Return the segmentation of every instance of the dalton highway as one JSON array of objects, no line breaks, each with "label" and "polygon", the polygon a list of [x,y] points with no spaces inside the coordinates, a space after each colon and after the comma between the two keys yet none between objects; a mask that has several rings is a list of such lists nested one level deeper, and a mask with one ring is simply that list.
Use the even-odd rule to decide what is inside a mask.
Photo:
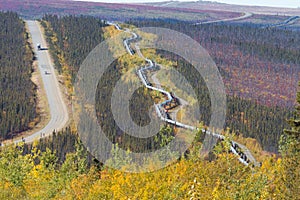
[{"label": "dalton highway", "polygon": [[[26,21],[27,25],[28,23],[29,32],[31,36],[34,47],[34,51],[37,58],[39,71],[41,76],[48,101],[50,112],[51,117],[50,120],[46,126],[40,130],[30,135],[18,140],[14,140],[14,143],[18,143],[22,141],[28,142],[32,142],[38,139],[42,136],[46,137],[52,134],[56,130],[60,130],[64,128],[69,121],[69,117],[67,108],[62,96],[57,78],[56,77],[53,63],[50,57],[49,52],[47,49],[46,42],[41,29],[39,22],[35,21]],[[39,51],[37,48],[37,44],[40,44],[42,48]]]}]

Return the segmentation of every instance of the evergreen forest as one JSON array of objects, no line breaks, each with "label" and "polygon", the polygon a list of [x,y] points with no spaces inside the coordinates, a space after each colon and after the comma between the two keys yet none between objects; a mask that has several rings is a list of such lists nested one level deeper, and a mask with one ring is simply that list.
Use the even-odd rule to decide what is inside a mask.
[{"label": "evergreen forest", "polygon": [[39,120],[36,107],[36,85],[31,80],[31,74],[33,70],[32,62],[33,64],[34,55],[29,42],[29,37],[26,31],[24,22],[16,13],[8,12],[0,12],[0,140],[10,139],[19,133],[33,127]]}]

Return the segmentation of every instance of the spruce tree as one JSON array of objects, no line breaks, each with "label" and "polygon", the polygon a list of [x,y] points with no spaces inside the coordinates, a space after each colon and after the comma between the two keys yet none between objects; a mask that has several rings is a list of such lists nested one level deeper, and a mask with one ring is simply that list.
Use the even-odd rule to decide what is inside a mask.
[{"label": "spruce tree", "polygon": [[[283,176],[282,176],[285,187],[282,187],[283,192],[285,192],[287,196],[291,199],[295,197],[300,196],[300,90],[297,94],[297,104],[294,118],[289,120],[290,129],[285,129],[280,142],[280,150],[283,157],[282,161],[284,172]],[[299,85],[300,87],[300,82]]]}]

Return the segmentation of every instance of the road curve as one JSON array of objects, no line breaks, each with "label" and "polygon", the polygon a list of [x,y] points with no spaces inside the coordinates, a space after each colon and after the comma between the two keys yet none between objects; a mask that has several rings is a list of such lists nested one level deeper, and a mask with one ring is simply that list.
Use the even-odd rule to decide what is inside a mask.
[{"label": "road curve", "polygon": [[238,17],[223,19],[211,21],[203,22],[199,22],[192,25],[194,25],[209,24],[222,22],[235,21],[245,19],[251,17],[253,14],[249,12],[245,12],[247,13],[244,13],[244,15]]},{"label": "road curve", "polygon": [[296,20],[299,20],[300,16],[293,16],[291,17],[290,17],[282,22],[274,24],[270,24],[262,27],[263,28],[272,28],[286,26],[293,24]]},{"label": "road curve", "polygon": [[[40,130],[30,135],[23,138],[24,139],[15,140],[14,143],[22,142],[22,140],[29,143],[41,137],[45,137],[51,135],[54,130],[60,130],[65,127],[68,122],[69,118],[68,111],[60,90],[58,81],[55,74],[54,66],[50,58],[49,51],[45,48],[47,48],[45,39],[41,30],[39,22],[35,21],[25,21],[28,25],[30,35],[31,35],[34,48],[38,62],[39,71],[43,81],[44,87],[48,101],[51,116],[50,120],[46,126]],[[42,50],[37,50],[37,44],[41,44]]]}]

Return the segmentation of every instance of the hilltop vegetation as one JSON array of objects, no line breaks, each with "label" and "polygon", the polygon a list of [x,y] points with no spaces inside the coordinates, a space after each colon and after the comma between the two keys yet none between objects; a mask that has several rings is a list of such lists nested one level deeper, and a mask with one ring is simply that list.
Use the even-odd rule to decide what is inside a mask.
[{"label": "hilltop vegetation", "polygon": [[[22,155],[24,147],[22,145],[18,147],[13,146],[0,149],[0,199],[130,199],[223,199],[293,199],[299,195],[299,162],[299,124],[294,124],[292,130],[288,131],[281,143],[282,158],[270,157],[263,162],[261,167],[253,168],[247,167],[237,161],[234,155],[228,153],[228,142],[224,142],[215,149],[216,161],[205,161],[198,157],[199,150],[201,143],[195,142],[190,150],[189,158],[181,160],[161,170],[149,173],[130,174],[105,167],[100,169],[96,166],[88,167],[85,153],[77,142],[75,152],[66,155],[66,160],[58,166],[56,154],[48,148],[42,152],[34,143],[30,150],[30,154]],[[292,119],[291,123],[298,121],[299,113],[296,121]],[[54,141],[49,144],[56,145]],[[118,154],[114,159],[118,160]]]},{"label": "hilltop vegetation", "polygon": [[34,56],[28,40],[28,35],[26,32],[24,23],[17,14],[9,12],[6,13],[0,12],[0,135],[0,141],[5,139],[12,138],[20,132],[33,127],[39,120],[36,110],[36,93],[35,89],[36,87],[31,80],[32,66],[33,58]]}]

